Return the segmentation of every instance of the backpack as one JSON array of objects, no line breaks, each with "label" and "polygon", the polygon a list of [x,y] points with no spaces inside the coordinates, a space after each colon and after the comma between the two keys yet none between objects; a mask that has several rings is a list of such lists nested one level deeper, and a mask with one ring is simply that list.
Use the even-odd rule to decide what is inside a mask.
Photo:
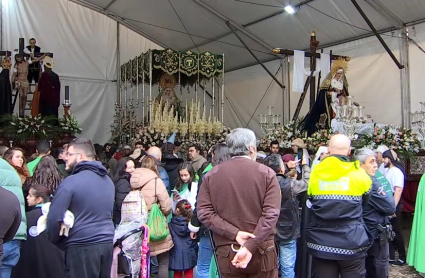
[{"label": "backpack", "polygon": [[141,191],[144,186],[152,180],[150,180],[139,189],[130,191],[125,198],[122,204],[121,213],[121,223],[126,222],[136,221],[141,223],[141,225],[146,224],[148,219],[148,208],[145,200]]}]

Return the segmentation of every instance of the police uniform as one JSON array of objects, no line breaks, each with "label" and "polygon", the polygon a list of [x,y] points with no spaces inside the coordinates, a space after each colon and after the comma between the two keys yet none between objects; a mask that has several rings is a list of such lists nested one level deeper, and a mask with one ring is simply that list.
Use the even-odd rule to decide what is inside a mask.
[{"label": "police uniform", "polygon": [[392,194],[388,194],[376,177],[371,177],[372,181],[372,187],[370,200],[363,210],[363,218],[368,229],[374,241],[372,245],[367,251],[366,264],[367,277],[378,278],[387,278],[389,269],[389,247],[388,238],[392,230],[389,225],[389,216],[393,215],[396,209],[394,200]]},{"label": "police uniform", "polygon": [[337,156],[333,155],[326,158],[316,166],[310,176],[307,206],[310,210],[310,220],[306,225],[306,239],[308,253],[313,256],[313,273],[316,278],[355,278],[366,277],[365,261],[366,252],[372,241],[363,219],[363,203],[368,201],[372,183],[371,179],[364,170],[360,167],[359,162],[351,162],[347,156]]}]

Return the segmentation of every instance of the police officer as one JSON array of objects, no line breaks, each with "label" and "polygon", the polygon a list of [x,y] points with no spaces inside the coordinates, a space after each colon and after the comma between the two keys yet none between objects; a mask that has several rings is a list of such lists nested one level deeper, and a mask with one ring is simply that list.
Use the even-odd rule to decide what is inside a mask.
[{"label": "police officer", "polygon": [[313,272],[315,278],[357,278],[366,277],[365,260],[366,252],[371,242],[368,235],[366,226],[363,221],[363,211],[362,206],[368,202],[372,181],[366,172],[360,167],[359,162],[351,162],[349,156],[351,143],[349,138],[344,135],[339,134],[333,136],[329,143],[329,151],[330,155],[314,168],[310,176],[307,205],[310,210],[310,220],[306,225],[306,234],[307,250],[313,258]]},{"label": "police officer", "polygon": [[359,161],[361,166],[372,179],[372,187],[370,199],[368,203],[363,209],[363,219],[368,229],[374,240],[372,246],[367,250],[366,267],[367,277],[380,278],[387,278],[389,269],[389,247],[388,238],[391,234],[391,230],[389,223],[389,217],[395,213],[395,203],[392,195],[388,195],[379,181],[374,177],[378,167],[377,164],[377,160],[373,151],[369,149],[360,149],[355,152],[354,159]]}]

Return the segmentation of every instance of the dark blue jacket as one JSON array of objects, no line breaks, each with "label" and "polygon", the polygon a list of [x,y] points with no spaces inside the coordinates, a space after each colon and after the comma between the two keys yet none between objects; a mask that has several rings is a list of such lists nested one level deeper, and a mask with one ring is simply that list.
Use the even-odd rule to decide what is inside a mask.
[{"label": "dark blue jacket", "polygon": [[[75,165],[72,175],[68,177],[60,184],[50,207],[47,222],[47,231],[49,236],[49,240],[63,250],[71,246],[84,246],[103,243],[112,243],[114,235],[114,226],[112,220],[112,216],[114,201],[115,188],[105,169],[100,162],[94,161],[84,161]],[[75,218],[74,226],[70,229],[69,237],[59,236],[60,227],[66,210],[70,211],[74,214]]]},{"label": "dark blue jacket", "polygon": [[374,239],[378,239],[378,232],[376,228],[378,224],[384,225],[389,223],[389,218],[387,217],[394,214],[396,209],[394,200],[392,195],[387,195],[385,190],[379,181],[375,177],[371,177],[372,181],[372,186],[370,199],[368,203],[363,207],[363,219],[365,223],[368,230],[371,234]]},{"label": "dark blue jacket", "polygon": [[170,270],[177,271],[182,271],[194,268],[197,263],[197,256],[198,246],[196,240],[192,240],[190,237],[190,231],[188,228],[188,223],[186,218],[174,216],[169,224],[169,229],[173,240],[174,246],[170,251],[170,257],[169,266]]}]

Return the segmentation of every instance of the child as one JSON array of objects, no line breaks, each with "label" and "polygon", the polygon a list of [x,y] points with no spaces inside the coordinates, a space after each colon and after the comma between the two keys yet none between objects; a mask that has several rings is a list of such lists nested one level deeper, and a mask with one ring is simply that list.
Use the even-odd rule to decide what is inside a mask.
[{"label": "child", "polygon": [[12,274],[12,278],[25,277],[39,278],[52,277],[65,277],[64,266],[64,253],[49,241],[47,233],[43,232],[38,235],[37,232],[37,221],[42,214],[41,207],[46,203],[50,201],[50,195],[49,190],[46,186],[40,185],[34,185],[29,189],[29,193],[26,199],[29,206],[32,206],[36,208],[26,213],[27,221],[27,231],[28,235],[26,241],[21,241],[20,259],[17,265],[13,269]]},{"label": "child", "polygon": [[184,278],[193,278],[193,269],[197,263],[197,258],[198,246],[196,240],[191,239],[190,232],[188,228],[188,224],[190,221],[193,213],[191,208],[192,207],[188,200],[181,200],[176,204],[175,215],[169,224],[170,232],[173,240],[174,246],[170,251],[169,267],[174,273],[174,278],[182,278],[184,273]]},{"label": "child", "polygon": [[175,211],[177,202],[183,199],[186,199],[192,207],[195,207],[198,189],[198,183],[194,181],[195,178],[194,171],[191,164],[186,161],[179,166],[178,171],[179,175],[177,184],[174,190],[172,190],[172,204],[173,212]]}]

